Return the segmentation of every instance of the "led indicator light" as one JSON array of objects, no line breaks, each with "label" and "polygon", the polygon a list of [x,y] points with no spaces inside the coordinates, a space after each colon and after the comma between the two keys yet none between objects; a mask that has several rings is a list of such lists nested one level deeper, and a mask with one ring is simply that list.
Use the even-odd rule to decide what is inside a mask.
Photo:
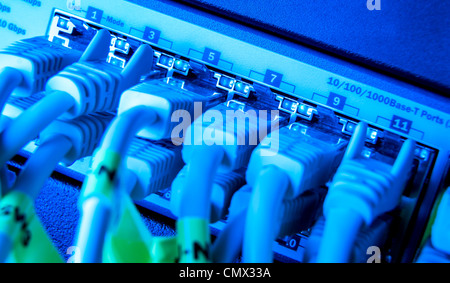
[{"label": "led indicator light", "polygon": [[184,72],[188,70],[188,63],[180,59],[177,59],[176,61],[175,59],[174,68],[177,70]]},{"label": "led indicator light", "polygon": [[160,64],[163,66],[170,68],[172,67],[174,62],[174,58],[172,57],[170,57],[166,55],[161,55],[158,62]]},{"label": "led indicator light", "polygon": [[298,102],[292,100],[286,99],[284,99],[282,103],[281,108],[290,112],[295,112],[298,106]]},{"label": "led indicator light", "polygon": [[69,20],[63,18],[59,18],[57,26],[60,28],[67,30],[69,27],[68,28]]},{"label": "led indicator light", "polygon": [[219,85],[226,88],[231,89],[233,88],[235,81],[234,79],[224,76],[221,76],[220,80],[219,81]]},{"label": "led indicator light", "polygon": [[250,86],[247,84],[240,82],[236,82],[234,88],[235,91],[243,94],[247,96],[250,92]]}]

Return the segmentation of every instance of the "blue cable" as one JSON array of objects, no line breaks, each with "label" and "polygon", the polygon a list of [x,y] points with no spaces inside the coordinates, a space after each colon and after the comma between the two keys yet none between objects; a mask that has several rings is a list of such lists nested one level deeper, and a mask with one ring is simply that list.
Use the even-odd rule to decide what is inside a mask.
[{"label": "blue cable", "polygon": [[269,134],[253,152],[250,161],[246,174],[247,183],[252,189],[249,205],[246,216],[243,249],[243,262],[269,263],[273,261],[273,243],[278,236],[285,236],[281,233],[291,233],[295,232],[290,226],[297,226],[306,229],[318,215],[318,211],[322,202],[321,194],[318,189],[326,184],[331,178],[344,154],[344,150],[347,143],[340,139],[338,132],[324,132],[310,128],[298,123],[294,123]]},{"label": "blue cable", "polygon": [[210,215],[211,209],[209,204],[213,186],[215,174],[220,165],[222,159],[224,155],[222,148],[218,146],[203,146],[199,153],[192,156],[187,165],[186,177],[183,184],[184,187],[189,188],[189,193],[184,194],[184,197],[180,205],[179,212],[179,218],[188,217],[206,219],[210,220]]},{"label": "blue cable", "polygon": [[246,208],[239,213],[234,214],[236,215],[230,215],[228,219],[226,225],[215,240],[211,248],[211,256],[212,262],[217,263],[231,263],[235,261],[241,252],[242,248],[243,238],[245,226],[245,221],[247,212]]},{"label": "blue cable", "polygon": [[289,187],[289,179],[286,174],[277,167],[270,165],[261,170],[259,177],[253,187],[252,197],[250,201],[246,216],[244,237],[243,244],[243,262],[272,263],[273,259],[272,251],[273,249],[273,243],[278,234],[279,221],[278,214],[281,209],[284,197]]},{"label": "blue cable", "polygon": [[12,190],[22,191],[28,195],[33,199],[37,197],[40,190],[43,186],[45,182],[54,170],[56,166],[63,158],[72,147],[72,141],[63,135],[55,135],[50,138],[38,146],[34,153],[30,157],[25,164],[16,181],[13,186]]},{"label": "blue cable", "polygon": [[395,162],[392,166],[383,162],[366,158],[362,154],[367,131],[367,124],[361,122],[356,128],[343,159],[331,183],[324,203],[323,212],[325,219],[325,226],[322,240],[317,257],[317,262],[349,262],[353,246],[356,238],[362,225],[369,225],[379,216],[397,207],[411,169],[415,148],[415,142],[411,140],[405,140]]},{"label": "blue cable", "polygon": [[0,113],[4,112],[3,111],[4,106],[6,103],[10,95],[13,91],[15,89],[22,83],[22,74],[17,69],[9,67],[7,67],[1,70],[0,71]]}]

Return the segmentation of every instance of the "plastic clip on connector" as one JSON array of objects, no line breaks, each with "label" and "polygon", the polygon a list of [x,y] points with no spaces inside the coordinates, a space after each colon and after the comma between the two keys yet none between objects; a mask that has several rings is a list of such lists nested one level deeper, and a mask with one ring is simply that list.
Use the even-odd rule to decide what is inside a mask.
[{"label": "plastic clip on connector", "polygon": [[76,50],[67,48],[50,42],[45,36],[21,40],[14,43],[0,52],[0,113],[10,95],[17,97],[26,97],[38,92],[43,91],[47,81],[59,71],[65,67],[77,61],[81,56],[83,52]]},{"label": "plastic clip on connector", "polygon": [[110,48],[111,36],[107,30],[99,30],[81,57],[79,62],[67,67],[49,80],[46,85],[46,95],[40,100],[23,112],[16,118],[10,122],[1,135],[0,144],[1,151],[0,164],[3,164],[15,154],[28,142],[36,137],[46,126],[59,117],[72,119],[87,114],[98,112],[116,111],[118,100],[124,90],[139,82],[140,78],[152,68],[153,50],[147,45],[141,45],[123,70],[117,67],[108,65],[105,61]]},{"label": "plastic clip on connector", "polygon": [[272,245],[277,236],[282,236],[294,232],[293,227],[297,226],[299,232],[310,227],[316,218],[323,199],[323,193],[313,192],[312,189],[318,189],[329,181],[343,156],[346,142],[333,135],[309,128],[300,124],[293,124],[280,129],[277,135],[269,134],[253,152],[246,174],[247,184],[253,188],[246,219],[243,248],[243,262],[273,262]]},{"label": "plastic clip on connector", "polygon": [[[125,210],[113,209],[114,205],[119,203],[120,197],[131,197],[117,187],[122,183],[118,179],[123,177],[139,180],[140,176],[132,175],[138,171],[125,170],[124,161],[132,141],[136,135],[155,140],[167,139],[172,137],[172,133],[177,124],[173,122],[174,117],[181,117],[180,113],[184,114],[183,118],[190,118],[195,115],[194,103],[198,102],[207,107],[211,107],[226,98],[226,94],[214,93],[201,94],[189,91],[184,87],[180,88],[174,79],[163,79],[144,82],[126,91],[121,98],[117,116],[111,124],[93,159],[92,171],[87,177],[83,185],[80,205],[83,212],[77,239],[81,252],[81,262],[100,262],[102,259],[105,236],[110,228],[117,224],[120,215],[127,213]],[[103,223],[102,230],[90,230],[94,222]],[[137,230],[141,223],[136,219],[133,224]],[[146,187],[143,192],[152,193]],[[129,206],[123,209],[134,209]],[[147,180],[141,180],[144,185]]]},{"label": "plastic clip on connector", "polygon": [[40,144],[25,165],[18,177],[11,190],[0,203],[2,213],[0,217],[0,238],[4,239],[0,243],[0,261],[5,261],[9,254],[13,254],[9,259],[18,262],[58,262],[62,261],[42,227],[34,210],[34,201],[45,182],[59,162],[69,165],[79,158],[91,155],[113,115],[103,115],[101,116],[83,116],[70,121],[55,121],[40,134]]},{"label": "plastic clip on connector", "polygon": [[171,140],[152,141],[136,137],[130,145],[125,162],[127,169],[120,181],[124,184],[120,186],[128,189],[129,196],[134,200],[141,200],[153,193],[169,187],[179,171],[184,166],[181,156],[181,147],[173,144]]},{"label": "plastic clip on connector", "polygon": [[[42,36],[22,40],[12,44],[0,52],[0,113],[2,113],[7,100],[11,97],[27,97],[44,90],[45,84],[49,79],[64,67],[77,61],[81,57],[82,52],[64,47],[50,42],[46,37]],[[1,115],[1,125],[0,131],[1,133],[9,120],[6,116]],[[1,192],[6,192],[9,185],[3,180]]]},{"label": "plastic clip on connector", "polygon": [[[179,182],[172,185],[172,189],[179,190],[183,198],[180,202],[177,225],[177,230],[188,231],[184,225],[193,221],[204,234],[180,234],[178,238],[181,251],[180,262],[199,262],[210,261],[209,251],[210,247],[209,235],[209,226],[211,207],[211,196],[213,189],[214,178],[220,171],[225,173],[247,166],[251,153],[258,143],[258,138],[263,139],[267,133],[276,129],[285,121],[274,115],[268,119],[266,111],[262,114],[255,109],[250,108],[235,110],[230,106],[234,101],[229,101],[227,105],[221,104],[207,111],[188,128],[182,153],[187,166],[186,175],[183,183]],[[198,256],[197,250],[203,250],[203,256]],[[175,189],[174,185],[183,186]]]},{"label": "plastic clip on connector", "polygon": [[[211,196],[211,202],[210,223],[214,223],[225,217],[233,194],[245,184],[245,171],[242,169],[224,173],[218,173],[214,178],[213,186]],[[171,212],[178,218],[180,207],[184,198],[183,193],[192,193],[188,190],[185,190],[183,186],[186,178],[187,166],[184,166],[182,170],[177,175],[175,179],[173,180],[172,185],[170,201]]]},{"label": "plastic clip on connector", "polygon": [[[384,215],[388,217],[379,217],[373,221],[372,225],[362,227],[357,236],[349,260],[354,263],[382,263],[381,252],[370,255],[370,251],[372,250],[378,249],[384,245],[389,236],[388,232],[392,226],[392,216]],[[307,263],[316,262],[318,251],[323,235],[325,220],[322,215],[317,221],[312,228],[308,237],[303,256],[302,261]]]},{"label": "plastic clip on connector", "polygon": [[[233,194],[226,225],[213,243],[212,248],[212,262],[227,263],[235,262],[242,250],[248,207],[252,196],[252,187],[246,185]],[[279,222],[275,224],[279,227],[278,237],[289,236],[303,231],[312,226],[313,222],[321,211],[320,207],[323,202],[326,190],[321,188],[306,191],[295,199],[284,200],[281,206]],[[269,254],[271,250],[260,253]]]},{"label": "plastic clip on connector", "polygon": [[140,138],[135,138],[130,145],[125,162],[127,169],[121,172],[120,187],[118,198],[112,201],[121,203],[115,206],[112,224],[106,233],[103,254],[103,262],[174,262],[176,257],[176,247],[174,243],[174,238],[165,238],[152,237],[147,228],[143,223],[138,212],[131,200],[139,200],[155,192],[169,187],[176,174],[183,166],[181,158],[181,147],[172,144],[171,140],[151,141]]},{"label": "plastic clip on connector", "polygon": [[357,127],[351,139],[343,159],[329,187],[328,193],[324,202],[323,211],[325,222],[324,231],[317,258],[317,262],[348,262],[350,257],[355,239],[362,224],[369,225],[379,216],[394,209],[399,202],[412,166],[412,161],[414,157],[415,142],[409,139],[405,141],[393,165],[363,157],[362,153],[367,131],[367,123],[361,122]]}]

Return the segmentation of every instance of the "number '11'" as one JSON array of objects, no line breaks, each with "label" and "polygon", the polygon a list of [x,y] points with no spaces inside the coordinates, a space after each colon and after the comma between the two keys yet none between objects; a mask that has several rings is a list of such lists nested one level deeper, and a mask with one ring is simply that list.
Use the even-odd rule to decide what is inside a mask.
[{"label": "number '11'", "polygon": [[408,126],[408,121],[403,121],[400,119],[395,119],[393,124],[393,128],[394,127],[401,130],[406,132],[409,131]]}]

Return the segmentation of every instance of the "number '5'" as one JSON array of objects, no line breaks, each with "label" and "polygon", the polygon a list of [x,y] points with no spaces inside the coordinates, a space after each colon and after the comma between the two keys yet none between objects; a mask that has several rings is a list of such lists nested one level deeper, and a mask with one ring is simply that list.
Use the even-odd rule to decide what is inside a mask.
[{"label": "number '5'", "polygon": [[210,52],[208,56],[208,60],[210,61],[214,61],[215,57],[215,53],[214,52]]}]

